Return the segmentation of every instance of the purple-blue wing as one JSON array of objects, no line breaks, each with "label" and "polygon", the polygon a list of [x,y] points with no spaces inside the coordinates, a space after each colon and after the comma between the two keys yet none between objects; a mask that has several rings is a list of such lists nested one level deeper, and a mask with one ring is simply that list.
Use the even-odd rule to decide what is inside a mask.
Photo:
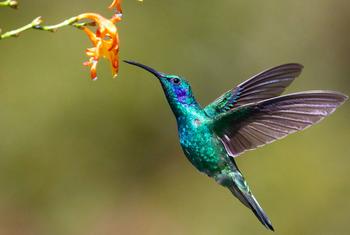
[{"label": "purple-blue wing", "polygon": [[213,127],[215,132],[220,138],[224,144],[228,153],[232,156],[235,157],[248,150],[251,150],[287,136],[287,135],[304,129],[318,122],[335,111],[337,107],[344,103],[348,97],[341,93],[329,91],[309,91],[307,92],[296,93],[269,99],[252,104],[244,105],[238,108],[219,115],[214,118]]},{"label": "purple-blue wing", "polygon": [[213,117],[219,114],[249,103],[253,103],[281,95],[288,86],[293,82],[295,78],[299,76],[302,71],[303,66],[299,64],[292,63],[290,64],[286,64],[267,70],[256,75],[232,89],[228,91],[204,108],[204,109],[208,116]]}]

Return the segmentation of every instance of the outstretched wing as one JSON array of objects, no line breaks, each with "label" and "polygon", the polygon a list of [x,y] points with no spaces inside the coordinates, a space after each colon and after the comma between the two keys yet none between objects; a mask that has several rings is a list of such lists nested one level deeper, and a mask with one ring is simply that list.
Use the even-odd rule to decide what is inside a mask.
[{"label": "outstretched wing", "polygon": [[240,84],[236,87],[228,91],[204,108],[204,110],[211,118],[221,113],[223,113],[248,103],[252,103],[278,96],[284,92],[285,88],[291,84],[295,78],[299,76],[303,68],[303,66],[299,64],[286,64],[265,71],[261,73],[254,76],[248,80]]},{"label": "outstretched wing", "polygon": [[266,100],[253,104],[248,104],[215,117],[213,123],[213,128],[215,132],[222,140],[228,152],[231,156],[235,157],[248,150],[251,150],[287,136],[287,135],[304,129],[318,122],[335,111],[337,107],[341,105],[348,97],[338,92],[326,91],[309,91],[307,92],[296,93]]}]

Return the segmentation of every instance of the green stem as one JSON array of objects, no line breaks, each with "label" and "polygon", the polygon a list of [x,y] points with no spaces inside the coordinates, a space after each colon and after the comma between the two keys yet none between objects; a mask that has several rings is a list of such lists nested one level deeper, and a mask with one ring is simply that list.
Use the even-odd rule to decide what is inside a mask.
[{"label": "green stem", "polygon": [[41,30],[45,31],[54,32],[58,29],[69,25],[74,25],[78,21],[77,17],[72,17],[72,18],[65,20],[62,22],[55,25],[45,26],[38,25],[33,27],[35,29]]},{"label": "green stem", "polygon": [[39,25],[43,22],[42,21],[41,17],[37,17],[30,23],[22,27],[15,30],[10,31],[5,33],[1,35],[0,36],[0,40],[3,39],[12,37],[16,37],[19,36],[20,33],[30,29]]},{"label": "green stem", "polygon": [[32,29],[54,32],[58,29],[70,25],[80,29],[81,28],[85,26],[94,26],[94,22],[78,23],[76,22],[78,21],[77,17],[73,17],[55,25],[51,25],[43,26],[41,25],[42,21],[42,17],[38,17],[35,19],[30,23],[22,27],[15,30],[10,31],[0,35],[0,40],[12,37],[17,37],[21,33],[27,30]]},{"label": "green stem", "polygon": [[10,7],[16,9],[18,6],[18,2],[14,0],[8,0],[0,2],[0,7]]}]

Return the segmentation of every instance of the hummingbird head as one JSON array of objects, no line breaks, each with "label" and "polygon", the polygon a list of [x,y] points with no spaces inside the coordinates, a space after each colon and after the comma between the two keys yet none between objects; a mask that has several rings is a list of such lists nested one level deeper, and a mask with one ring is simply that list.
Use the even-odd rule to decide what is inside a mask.
[{"label": "hummingbird head", "polygon": [[188,81],[179,76],[175,75],[170,75],[159,72],[152,68],[142,64],[136,62],[128,61],[123,61],[129,64],[142,68],[151,73],[159,80],[161,84],[168,101],[173,111],[177,116],[183,114],[187,113],[189,108],[193,107],[194,108],[198,108],[199,106],[194,97],[192,93],[191,87]]}]

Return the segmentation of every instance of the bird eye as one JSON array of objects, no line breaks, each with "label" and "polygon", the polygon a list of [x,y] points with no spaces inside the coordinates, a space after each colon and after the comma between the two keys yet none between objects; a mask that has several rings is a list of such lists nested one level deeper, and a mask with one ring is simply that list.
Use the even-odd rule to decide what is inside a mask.
[{"label": "bird eye", "polygon": [[180,84],[180,82],[181,82],[179,78],[172,78],[171,81],[173,84]]}]

